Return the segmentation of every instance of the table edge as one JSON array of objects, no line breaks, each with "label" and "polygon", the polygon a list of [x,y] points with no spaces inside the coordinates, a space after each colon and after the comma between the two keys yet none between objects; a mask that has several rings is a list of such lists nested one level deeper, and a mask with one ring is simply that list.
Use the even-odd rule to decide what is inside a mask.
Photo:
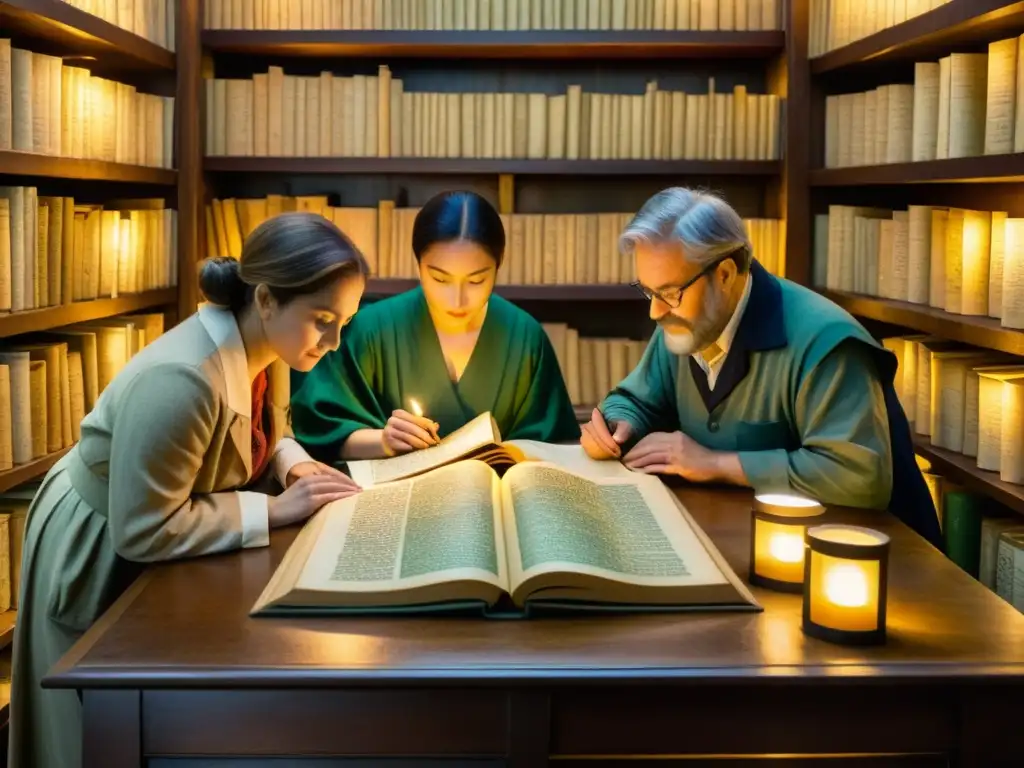
[{"label": "table edge", "polygon": [[906,683],[934,685],[992,683],[1024,686],[1024,663],[894,662],[886,664],[838,664],[647,668],[617,667],[542,667],[534,666],[341,669],[306,667],[206,667],[202,666],[142,667],[93,666],[55,671],[43,678],[42,687],[50,689],[271,689],[364,688],[404,686],[442,688],[502,686],[575,686],[600,684],[662,686],[756,683],[760,685],[782,684],[839,685],[855,682],[886,685]]}]

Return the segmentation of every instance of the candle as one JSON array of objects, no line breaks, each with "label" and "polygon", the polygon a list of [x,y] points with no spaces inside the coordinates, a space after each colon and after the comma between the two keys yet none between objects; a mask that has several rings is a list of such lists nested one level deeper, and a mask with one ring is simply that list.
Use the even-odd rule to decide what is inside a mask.
[{"label": "candle", "polygon": [[807,552],[804,579],[803,628],[808,635],[833,642],[852,644],[868,644],[884,642],[889,537],[877,531],[851,525],[823,525],[810,528],[806,531]]},{"label": "candle", "polygon": [[411,397],[409,401],[411,412],[418,417],[423,417],[423,410],[418,401]]},{"label": "candle", "polygon": [[750,567],[749,580],[751,584],[781,591],[798,593],[803,591],[805,542],[804,537],[807,526],[818,521],[825,510],[821,504],[805,497],[787,494],[764,494],[755,496],[752,518]]}]

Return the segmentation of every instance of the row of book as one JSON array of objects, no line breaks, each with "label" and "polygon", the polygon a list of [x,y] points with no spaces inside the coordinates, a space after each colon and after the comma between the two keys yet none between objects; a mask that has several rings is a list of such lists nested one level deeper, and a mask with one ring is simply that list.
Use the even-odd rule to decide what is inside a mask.
[{"label": "row of book", "polygon": [[[622,257],[618,250],[618,239],[633,213],[605,213],[567,214],[514,213],[501,215],[507,238],[503,265],[498,274],[497,284],[520,285],[602,284],[627,283],[635,279],[633,260]],[[416,279],[419,275],[411,248],[412,228],[419,207],[396,207],[394,201],[382,200],[376,208],[331,206],[327,194],[291,197],[272,195],[262,199],[214,199],[206,208],[206,256],[241,257],[243,241],[262,221],[283,212],[299,210],[319,213],[339,226],[368,259],[375,277]],[[784,222],[773,219],[745,219],[745,224],[756,256],[769,272],[782,274],[785,231]]]},{"label": "row of book", "polygon": [[176,44],[177,0],[63,0],[71,5],[135,34],[159,46],[174,51]]},{"label": "row of book", "polygon": [[81,419],[93,409],[100,394],[133,355],[164,332],[163,314],[141,314],[93,321],[19,338],[18,343],[0,345],[0,470],[10,469],[72,446],[79,439]]},{"label": "row of book", "polygon": [[925,206],[910,206],[904,211],[830,204],[828,213],[815,216],[814,255],[815,283],[831,290],[850,292],[926,305],[954,314],[998,318],[1003,327],[1024,329],[1024,219],[1009,218],[1006,213]]},{"label": "row of book", "polygon": [[939,7],[951,0],[809,0],[809,56],[813,58],[900,23]]},{"label": "row of book", "polygon": [[536,159],[642,159],[776,160],[781,157],[780,125],[783,99],[773,94],[749,94],[744,86],[736,86],[731,93],[716,93],[712,77],[707,95],[660,90],[656,81],[648,82],[642,94],[584,93],[581,85],[569,85],[565,93],[449,93],[405,91],[403,81],[382,64],[377,75],[340,76],[326,71],[317,76],[286,75],[281,67],[273,66],[249,79],[209,79],[206,88],[206,154],[211,156],[527,158]]},{"label": "row of book", "polygon": [[984,496],[970,491],[934,471],[927,459],[919,456],[918,461],[934,501],[942,530],[947,557],[993,592],[1024,613],[1024,519]]},{"label": "row of book", "polygon": [[781,28],[779,0],[206,0],[204,7],[204,27],[208,29],[399,30],[506,31],[529,30],[772,30]]},{"label": "row of book", "polygon": [[1004,482],[1024,485],[1024,366],[1018,358],[922,334],[885,338],[883,344],[895,354],[899,364],[894,387],[915,433],[927,437],[933,446],[974,458],[979,469],[996,472]]},{"label": "row of book", "polygon": [[635,340],[623,338],[602,338],[580,337],[578,330],[563,323],[543,323],[543,327],[554,349],[572,404],[576,406],[595,406],[637,366],[648,344],[649,340]]},{"label": "row of book", "polygon": [[61,305],[76,301],[118,296],[171,287],[177,284],[177,211],[166,208],[164,199],[114,200],[103,205],[77,203],[73,198],[40,196],[36,187],[0,187],[0,312],[29,310]]},{"label": "row of book", "polygon": [[[28,511],[32,501],[41,484],[41,479],[23,485],[0,494],[0,612],[18,608],[23,545]],[[9,701],[10,677],[10,665],[9,654],[4,654],[0,659],[0,696],[6,691],[8,695],[5,700]]]},{"label": "row of book", "polygon": [[826,97],[825,167],[831,168],[904,162],[915,162],[999,154],[1024,151],[1024,110],[1017,107],[1018,79],[1024,84],[1024,51],[1024,36],[989,43],[988,53],[954,53],[935,62],[915,63],[913,84],[885,85],[870,91]]},{"label": "row of book", "polygon": [[164,168],[172,168],[174,97],[141,93],[133,86],[94,76],[85,68],[65,65],[60,57],[12,47],[9,39],[0,39],[0,150],[14,150],[54,156],[88,159]]}]

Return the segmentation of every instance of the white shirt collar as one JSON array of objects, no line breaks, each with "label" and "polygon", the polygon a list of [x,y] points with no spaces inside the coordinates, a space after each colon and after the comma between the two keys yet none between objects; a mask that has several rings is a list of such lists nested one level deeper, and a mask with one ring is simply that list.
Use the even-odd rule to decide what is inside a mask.
[{"label": "white shirt collar", "polygon": [[752,274],[748,271],[746,275],[746,282],[744,290],[736,307],[729,321],[716,341],[717,346],[721,349],[721,359],[724,359],[728,353],[747,305],[751,291],[753,279]]}]

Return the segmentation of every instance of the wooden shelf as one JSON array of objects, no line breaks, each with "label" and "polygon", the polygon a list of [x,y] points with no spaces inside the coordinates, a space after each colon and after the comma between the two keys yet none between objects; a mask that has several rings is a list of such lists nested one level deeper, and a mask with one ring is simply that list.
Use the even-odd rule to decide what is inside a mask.
[{"label": "wooden shelf", "polygon": [[490,174],[559,175],[705,176],[710,175],[777,176],[781,171],[781,161],[725,161],[603,160],[554,160],[427,158],[257,157],[235,157],[217,156],[205,158],[204,169],[209,172],[313,174],[434,174],[457,175]]},{"label": "wooden shelf", "polygon": [[1024,2],[1008,3],[1004,0],[952,0],[935,9],[810,60],[811,73],[817,75],[858,68],[898,60],[925,60],[948,54],[952,49],[1012,37],[1024,33]]},{"label": "wooden shelf", "polygon": [[[598,301],[629,301],[645,307],[647,302],[637,290],[629,285],[619,284],[568,284],[564,285],[495,285],[495,292],[508,300],[579,301],[583,300]],[[409,279],[370,279],[366,289],[366,294],[376,296],[391,296],[411,289],[419,285],[419,280]]]},{"label": "wooden shelf", "polygon": [[203,48],[208,52],[271,56],[314,57],[372,57],[543,59],[658,59],[765,58],[783,51],[786,33],[780,31],[733,32],[729,31],[657,31],[535,30],[531,31],[355,30],[209,30],[202,33]]},{"label": "wooden shelf", "polygon": [[822,291],[825,296],[854,315],[985,348],[1024,356],[1024,331],[1001,327],[999,319],[954,314],[923,305],[856,294]]},{"label": "wooden shelf", "polygon": [[35,332],[118,315],[152,309],[174,304],[177,299],[177,289],[170,288],[119,297],[77,302],[62,306],[30,310],[0,315],[0,338]]},{"label": "wooden shelf", "polygon": [[815,187],[883,185],[897,185],[917,183],[1004,183],[1024,180],[1024,152],[1015,154],[995,155],[893,164],[810,170],[809,178],[810,186]]},{"label": "wooden shelf", "polygon": [[137,35],[60,0],[1,0],[0,5],[0,29],[5,37],[10,37],[17,41],[23,37],[46,41],[51,52],[66,55],[77,55],[101,58],[104,68],[114,67],[135,70],[174,72],[176,64],[175,54]]},{"label": "wooden shelf", "polygon": [[10,645],[13,639],[14,630],[17,614],[17,610],[8,610],[0,614],[0,650]]},{"label": "wooden shelf", "polygon": [[18,151],[0,150],[0,175],[17,175],[118,182],[172,186],[176,184],[177,174],[176,170],[90,160],[50,156]]},{"label": "wooden shelf", "polygon": [[0,472],[0,492],[5,492],[19,485],[41,477],[71,449],[67,448],[47,455],[43,457],[21,465],[17,465],[13,469]]},{"label": "wooden shelf", "polygon": [[928,437],[914,434],[915,449],[917,453],[931,462],[933,471],[971,490],[988,496],[1019,514],[1024,515],[1024,486],[1012,484],[1000,480],[999,473],[978,469],[975,458],[966,456],[931,446]]}]

